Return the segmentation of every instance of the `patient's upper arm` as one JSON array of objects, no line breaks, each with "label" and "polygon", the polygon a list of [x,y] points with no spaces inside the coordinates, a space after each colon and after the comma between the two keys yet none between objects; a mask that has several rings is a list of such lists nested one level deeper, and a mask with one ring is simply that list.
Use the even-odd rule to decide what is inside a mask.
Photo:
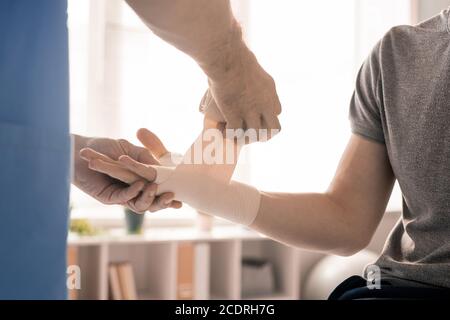
[{"label": "patient's upper arm", "polygon": [[328,194],[343,207],[349,219],[366,233],[369,241],[380,221],[385,211],[395,180],[388,156],[385,144],[377,142],[363,137],[356,134],[352,134],[337,169],[336,173],[328,190]]}]

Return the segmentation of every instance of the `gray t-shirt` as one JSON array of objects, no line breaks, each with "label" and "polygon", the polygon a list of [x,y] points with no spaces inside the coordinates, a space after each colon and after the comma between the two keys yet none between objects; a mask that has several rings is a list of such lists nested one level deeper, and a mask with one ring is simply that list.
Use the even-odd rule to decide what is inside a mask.
[{"label": "gray t-shirt", "polygon": [[410,280],[412,284],[425,284],[450,288],[450,33],[449,8],[438,15],[416,26],[399,26],[390,30],[376,46],[360,70],[350,108],[350,118],[353,133],[358,134],[386,145],[390,162],[403,194],[403,210],[402,217],[392,231],[386,243],[381,256],[375,263],[380,267],[383,278]]}]

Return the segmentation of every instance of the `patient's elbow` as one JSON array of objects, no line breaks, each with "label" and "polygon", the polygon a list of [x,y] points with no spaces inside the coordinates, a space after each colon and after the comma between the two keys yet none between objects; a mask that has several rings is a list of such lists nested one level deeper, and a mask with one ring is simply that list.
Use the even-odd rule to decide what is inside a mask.
[{"label": "patient's elbow", "polygon": [[352,243],[350,243],[344,247],[340,248],[335,254],[346,257],[351,256],[366,248],[368,246],[368,242],[364,242],[356,241]]},{"label": "patient's elbow", "polygon": [[369,244],[371,240],[371,232],[349,232],[346,237],[345,243],[339,248],[335,254],[346,257],[351,256],[366,248]]}]

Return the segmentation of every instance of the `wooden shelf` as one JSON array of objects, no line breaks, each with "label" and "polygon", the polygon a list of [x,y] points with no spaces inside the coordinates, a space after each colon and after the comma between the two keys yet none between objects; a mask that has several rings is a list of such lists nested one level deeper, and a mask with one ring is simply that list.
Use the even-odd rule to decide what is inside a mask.
[{"label": "wooden shelf", "polygon": [[139,300],[177,299],[177,270],[180,266],[177,262],[178,246],[183,243],[190,242],[195,246],[194,272],[194,299],[242,299],[241,284],[242,257],[252,254],[266,258],[274,265],[276,288],[275,294],[243,298],[256,300],[275,299],[298,299],[299,284],[297,280],[299,272],[296,257],[296,250],[271,240],[253,231],[238,226],[232,227],[215,227],[211,232],[203,232],[193,228],[149,228],[141,235],[127,235],[123,229],[114,229],[102,235],[82,237],[71,234],[68,241],[70,246],[78,251],[78,263],[82,271],[82,289],[77,298],[84,299],[108,299],[108,267],[110,263],[126,261],[132,265]]},{"label": "wooden shelf", "polygon": [[265,236],[245,228],[237,226],[216,227],[211,232],[200,231],[195,228],[147,228],[142,235],[128,235],[123,228],[110,230],[106,233],[94,236],[79,236],[70,232],[68,239],[68,244],[77,246],[92,245],[126,243],[130,244],[137,243],[144,243],[179,242],[184,241],[199,242],[206,241],[208,242],[239,239],[243,240],[250,239],[265,239]]},{"label": "wooden shelf", "polygon": [[294,299],[294,297],[290,295],[283,293],[273,293],[275,294],[256,296],[243,296],[242,299],[245,300],[290,300]]},{"label": "wooden shelf", "polygon": [[141,300],[158,300],[161,298],[159,298],[153,294],[146,291],[138,291],[138,299]]}]

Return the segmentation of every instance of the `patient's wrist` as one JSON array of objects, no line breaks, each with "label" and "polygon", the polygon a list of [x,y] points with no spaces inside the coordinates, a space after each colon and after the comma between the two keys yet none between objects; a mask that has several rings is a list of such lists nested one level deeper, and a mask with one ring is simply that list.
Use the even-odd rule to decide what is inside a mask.
[{"label": "patient's wrist", "polygon": [[219,177],[210,175],[203,170],[199,170],[194,166],[182,166],[179,171],[174,168],[154,166],[157,172],[157,176],[154,182],[158,184],[157,195],[172,191],[176,200],[183,202],[200,211],[220,217],[236,223],[248,226],[254,222],[258,214],[260,206],[261,196],[260,192],[254,187],[234,181],[223,180]]}]

